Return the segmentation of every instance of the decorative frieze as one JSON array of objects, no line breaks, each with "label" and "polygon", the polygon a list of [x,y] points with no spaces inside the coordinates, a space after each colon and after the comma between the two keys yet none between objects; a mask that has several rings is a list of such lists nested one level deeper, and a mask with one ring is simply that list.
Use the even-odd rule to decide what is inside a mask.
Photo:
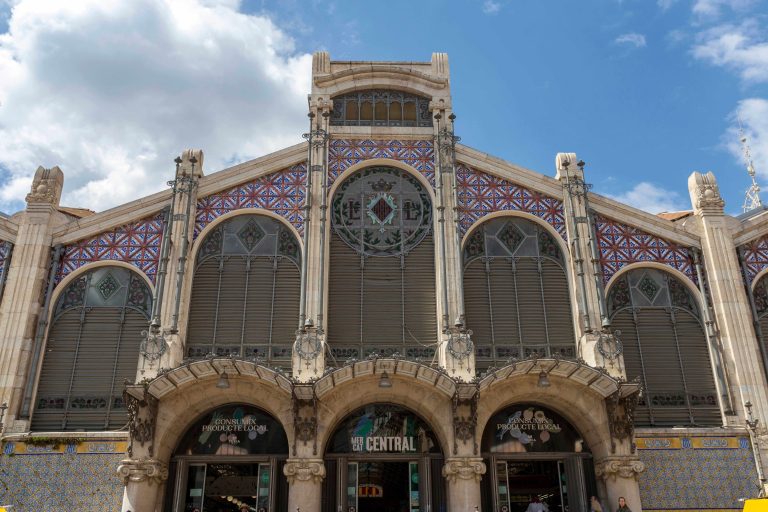
[{"label": "decorative frieze", "polygon": [[403,162],[417,170],[434,186],[435,179],[434,145],[432,140],[382,140],[360,139],[332,139],[329,145],[328,160],[328,181],[330,185],[348,168],[362,161],[377,158],[389,159]]},{"label": "decorative frieze", "polygon": [[197,199],[194,238],[211,222],[225,213],[247,208],[256,208],[268,210],[284,218],[294,226],[299,233],[303,233],[305,214],[304,210],[305,198],[306,163],[303,162],[277,172],[266,175],[230,188],[201,198]]},{"label": "decorative frieze", "polygon": [[599,260],[602,270],[604,283],[608,283],[613,275],[629,264],[641,262],[653,262],[663,264],[675,269],[686,275],[693,283],[697,283],[693,261],[691,256],[686,248],[640,229],[596,214],[595,218],[597,239],[599,250]]},{"label": "decorative frieze", "polygon": [[109,260],[126,262],[144,272],[154,284],[156,277],[160,254],[160,249],[164,230],[165,218],[163,213],[160,213],[66,245],[56,279],[57,283],[69,274],[87,264],[100,261]]},{"label": "decorative frieze", "polygon": [[502,178],[491,175],[459,163],[456,170],[457,176],[459,220],[461,233],[464,234],[476,221],[489,214],[500,211],[518,211],[531,214],[546,221],[565,239],[567,239],[563,205],[562,201],[516,184]]},{"label": "decorative frieze", "polygon": [[284,465],[283,472],[287,479],[290,485],[292,485],[297,482],[312,482],[318,484],[322,482],[326,475],[324,463],[321,459],[288,459]]},{"label": "decorative frieze", "polygon": [[442,476],[452,483],[458,480],[472,480],[479,482],[486,471],[486,466],[482,459],[478,457],[463,457],[461,458],[453,458],[447,459],[442,471]]}]

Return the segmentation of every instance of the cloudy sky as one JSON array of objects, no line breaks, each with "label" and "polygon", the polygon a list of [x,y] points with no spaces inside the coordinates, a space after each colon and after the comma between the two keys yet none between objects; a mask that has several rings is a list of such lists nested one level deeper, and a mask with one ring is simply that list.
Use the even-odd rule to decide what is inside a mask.
[{"label": "cloudy sky", "polygon": [[596,191],[653,212],[688,208],[687,177],[694,170],[715,171],[730,213],[739,214],[748,183],[737,133],[739,117],[747,134],[761,184],[768,188],[768,0],[493,0],[364,2],[360,1],[116,0],[0,0],[0,210],[10,213],[22,209],[35,167],[59,165],[65,172],[64,204],[102,210],[159,190],[173,174],[173,158],[187,147],[203,148],[209,173],[299,142],[305,125],[312,51],[328,50],[333,60],[429,60],[432,51],[449,52],[458,133],[467,145],[552,176],[555,156],[560,151],[575,152],[587,162],[587,177]]}]

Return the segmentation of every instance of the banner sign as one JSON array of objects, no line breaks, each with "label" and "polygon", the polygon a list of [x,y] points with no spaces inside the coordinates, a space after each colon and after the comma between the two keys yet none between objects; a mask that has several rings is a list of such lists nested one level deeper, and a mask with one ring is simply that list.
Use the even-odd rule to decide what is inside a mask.
[{"label": "banner sign", "polygon": [[288,452],[287,437],[280,423],[271,416],[257,408],[243,404],[222,406],[202,417],[188,430],[177,449],[176,454],[217,455],[284,454]]},{"label": "banner sign", "polygon": [[429,426],[413,413],[401,407],[388,404],[371,404],[356,411],[346,418],[335,432],[328,452],[337,453],[369,454],[378,453],[439,453],[439,446]]},{"label": "banner sign", "polygon": [[518,404],[502,410],[494,415],[486,428],[483,438],[483,449],[488,452],[505,453],[546,452],[550,451],[569,452],[587,451],[586,447],[574,428],[559,415],[544,407],[532,404]]}]

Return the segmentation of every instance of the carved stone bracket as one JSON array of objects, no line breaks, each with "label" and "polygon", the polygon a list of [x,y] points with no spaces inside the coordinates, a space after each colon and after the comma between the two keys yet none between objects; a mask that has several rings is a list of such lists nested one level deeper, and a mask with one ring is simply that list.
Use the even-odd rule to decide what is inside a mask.
[{"label": "carved stone bracket", "polygon": [[634,457],[609,457],[595,463],[595,475],[603,480],[620,478],[637,478],[638,475],[645,470],[645,466],[643,462]]},{"label": "carved stone bracket", "polygon": [[452,401],[454,436],[453,455],[458,454],[458,441],[461,440],[465,445],[468,441],[473,440],[473,454],[478,455],[478,445],[475,437],[477,424],[477,409],[479,398],[479,384],[475,382],[471,383],[458,382],[453,397]]},{"label": "carved stone bracket", "polygon": [[442,471],[442,476],[452,483],[458,480],[468,480],[472,479],[478,483],[486,472],[486,466],[482,459],[483,458],[465,457],[463,458],[455,458],[447,459]]},{"label": "carved stone bracket", "polygon": [[166,464],[156,459],[150,458],[143,458],[139,459],[125,459],[121,461],[117,469],[118,476],[123,480],[124,486],[131,482],[138,483],[148,481],[155,484],[160,484],[168,478],[168,468]]},{"label": "carved stone bracket", "polygon": [[[147,386],[141,387],[143,394],[143,398],[139,399],[129,392],[127,387],[122,394],[128,411],[129,419],[128,423],[130,439],[128,450],[129,456],[133,457],[134,442],[138,442],[143,448],[146,443],[149,443],[148,453],[150,457],[154,457],[154,436],[157,416],[158,404],[158,399],[149,393]],[[133,386],[134,391],[137,387]]]},{"label": "carved stone bracket", "polygon": [[296,481],[303,482],[311,481],[315,483],[321,483],[326,474],[325,466],[321,459],[288,459],[284,465],[283,472],[287,479],[290,485],[294,484]]},{"label": "carved stone bracket", "polygon": [[[639,388],[635,391],[622,397],[622,387],[614,393],[605,399],[605,401],[611,436],[611,449],[612,453],[616,453],[616,440],[622,441],[626,439],[632,441],[634,434],[634,417],[635,411],[639,398]],[[635,453],[635,446],[632,442],[632,453]]]},{"label": "carved stone bracket", "polygon": [[317,417],[318,399],[314,387],[314,383],[294,383],[292,390],[292,407],[294,430],[293,455],[297,455],[297,441],[302,441],[305,447],[311,439],[313,442],[313,455],[317,455]]}]

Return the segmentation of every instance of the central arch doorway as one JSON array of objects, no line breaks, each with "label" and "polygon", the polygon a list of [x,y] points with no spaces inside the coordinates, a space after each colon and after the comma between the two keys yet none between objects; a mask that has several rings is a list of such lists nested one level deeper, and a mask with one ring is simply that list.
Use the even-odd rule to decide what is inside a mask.
[{"label": "central arch doorway", "polygon": [[288,443],[286,434],[280,422],[267,413],[251,405],[238,403],[225,405],[209,412],[194,422],[182,438],[171,460],[168,479],[173,482],[166,494],[165,510],[175,512],[287,512],[288,485],[283,475],[283,467],[288,454]]},{"label": "central arch doorway", "polygon": [[442,512],[446,510],[445,486],[441,474],[443,459],[441,448],[430,426],[415,413],[398,405],[379,403],[367,405],[352,412],[339,425],[330,439],[325,456],[327,475],[324,485],[322,512],[414,512],[429,511]]},{"label": "central arch doorway", "polygon": [[591,451],[575,428],[559,414],[541,405],[530,403],[518,403],[502,409],[492,416],[483,433],[482,450],[487,463],[489,476],[483,479],[483,509],[499,512],[524,512],[532,501],[538,500],[546,504],[551,512],[586,510],[589,496],[598,495]]}]

